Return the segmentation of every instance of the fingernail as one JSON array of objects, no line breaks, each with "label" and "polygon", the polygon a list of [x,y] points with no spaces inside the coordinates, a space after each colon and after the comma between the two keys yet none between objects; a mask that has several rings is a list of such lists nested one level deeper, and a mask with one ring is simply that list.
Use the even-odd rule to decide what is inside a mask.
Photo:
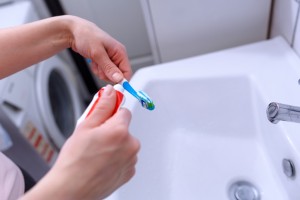
[{"label": "fingernail", "polygon": [[122,79],[123,78],[121,74],[117,72],[115,72],[112,76],[113,81],[116,83],[120,82]]},{"label": "fingernail", "polygon": [[114,88],[110,85],[108,85],[104,87],[104,90],[102,95],[104,96],[108,96],[112,93],[113,89]]}]

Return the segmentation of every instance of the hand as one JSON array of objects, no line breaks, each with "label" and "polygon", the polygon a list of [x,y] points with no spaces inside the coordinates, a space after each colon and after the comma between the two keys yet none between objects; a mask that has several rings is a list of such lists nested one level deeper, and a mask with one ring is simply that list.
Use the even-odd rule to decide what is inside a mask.
[{"label": "hand", "polygon": [[84,57],[92,60],[92,70],[97,76],[103,80],[110,81],[117,83],[121,81],[124,77],[129,80],[132,74],[132,73],[125,47],[121,43],[117,41],[94,24],[90,22],[83,19],[72,16],[68,16],[73,18],[74,23],[71,29],[72,36],[73,36],[70,42],[70,45],[72,49],[80,54]]},{"label": "hand", "polygon": [[[51,170],[40,182],[24,199],[48,199],[70,199],[74,200],[104,198],[111,194],[115,190],[130,179],[135,173],[135,166],[137,159],[136,155],[140,147],[139,142],[128,133],[128,128],[131,117],[129,110],[123,109],[119,110],[116,114],[112,115],[116,100],[116,95],[112,86],[106,86],[101,98],[92,114],[80,124],[79,124],[74,133],[67,141],[63,147],[55,164]],[[37,196],[39,193],[44,195]]]},{"label": "hand", "polygon": [[132,73],[125,47],[91,22],[74,16],[65,15],[63,16],[52,17],[13,28],[1,29],[0,32],[0,49],[6,49],[0,55],[0,78],[3,78],[52,56],[66,48],[71,48],[83,56],[92,60],[92,69],[101,79],[117,83],[121,81],[124,77],[129,80]]}]

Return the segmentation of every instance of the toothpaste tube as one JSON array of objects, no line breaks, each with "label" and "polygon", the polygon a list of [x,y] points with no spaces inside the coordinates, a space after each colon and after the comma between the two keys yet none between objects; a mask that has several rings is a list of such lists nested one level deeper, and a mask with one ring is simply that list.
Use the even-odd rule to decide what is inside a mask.
[{"label": "toothpaste tube", "polygon": [[[104,89],[104,87],[103,87],[95,94],[91,102],[79,119],[77,121],[77,125],[83,121],[85,119],[92,113],[100,99]],[[115,107],[113,113],[113,114],[117,112],[121,106],[125,102],[125,98],[123,93],[124,91],[123,85],[117,84],[113,86],[116,92],[116,102]]]}]

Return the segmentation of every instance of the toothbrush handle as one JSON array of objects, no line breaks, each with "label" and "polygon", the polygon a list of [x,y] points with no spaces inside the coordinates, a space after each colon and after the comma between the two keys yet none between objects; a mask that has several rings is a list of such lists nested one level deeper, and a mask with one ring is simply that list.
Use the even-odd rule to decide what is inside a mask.
[{"label": "toothbrush handle", "polygon": [[124,79],[122,83],[124,89],[134,96],[135,98],[140,99],[139,95],[137,93],[132,87],[127,80]]}]

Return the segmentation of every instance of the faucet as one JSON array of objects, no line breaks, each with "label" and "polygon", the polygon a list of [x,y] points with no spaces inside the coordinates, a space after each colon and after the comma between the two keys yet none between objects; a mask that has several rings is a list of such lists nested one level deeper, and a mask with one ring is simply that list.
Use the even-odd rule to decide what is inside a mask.
[{"label": "faucet", "polygon": [[287,121],[300,123],[300,107],[293,106],[279,103],[273,102],[269,104],[267,110],[267,116],[269,121],[276,124],[277,123],[280,121]]}]

